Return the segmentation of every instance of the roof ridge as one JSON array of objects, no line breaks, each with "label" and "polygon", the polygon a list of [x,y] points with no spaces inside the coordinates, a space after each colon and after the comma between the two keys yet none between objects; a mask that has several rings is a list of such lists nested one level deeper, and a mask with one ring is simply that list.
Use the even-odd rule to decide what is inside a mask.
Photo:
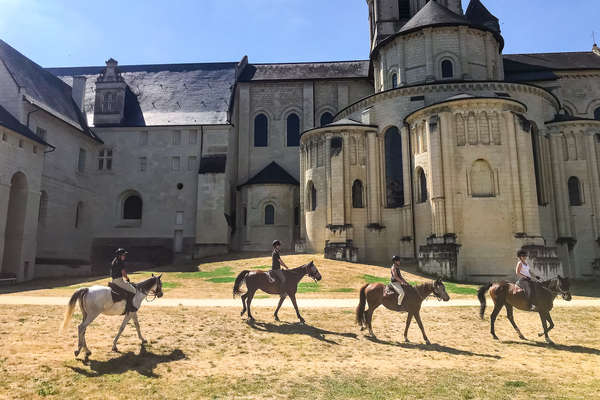
[{"label": "roof ridge", "polygon": [[342,63],[365,62],[371,62],[367,59],[362,59],[358,60],[351,60],[329,61],[317,61],[295,62],[286,62],[264,63],[249,63],[249,65],[289,65],[312,64],[327,64]]},{"label": "roof ridge", "polygon": [[[117,68],[132,67],[145,67],[168,66],[196,65],[217,65],[228,64],[235,65],[239,62],[227,61],[221,62],[197,62],[181,63],[147,64],[119,64]],[[76,69],[84,69],[91,68],[89,69],[98,68],[105,68],[105,65],[89,65],[85,66],[74,66],[52,67],[43,67],[44,70]]]}]

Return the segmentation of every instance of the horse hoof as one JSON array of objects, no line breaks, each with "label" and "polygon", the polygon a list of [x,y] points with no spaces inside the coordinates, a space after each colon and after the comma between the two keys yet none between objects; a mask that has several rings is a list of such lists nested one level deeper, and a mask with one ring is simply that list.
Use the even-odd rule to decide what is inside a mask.
[{"label": "horse hoof", "polygon": [[275,318],[275,321],[280,322],[280,318],[279,320],[278,316],[275,316],[274,320]]},{"label": "horse hoof", "polygon": [[538,337],[540,337],[544,336],[544,333],[540,333],[539,332]]},{"label": "horse hoof", "polygon": [[426,345],[431,345],[431,343],[428,339],[426,342]]},{"label": "horse hoof", "polygon": [[115,346],[113,346],[111,350],[116,353],[119,353],[119,351],[117,347]]},{"label": "horse hoof", "polygon": [[555,343],[550,339],[546,339],[546,343],[550,345],[554,345]]},{"label": "horse hoof", "polygon": [[75,357],[77,357],[79,355],[80,351],[81,350],[75,350],[74,353]]},{"label": "horse hoof", "polygon": [[410,343],[410,340],[407,338],[405,338],[404,341],[406,343]]},{"label": "horse hoof", "polygon": [[493,339],[495,340],[499,340],[499,338],[495,335],[493,335]]},{"label": "horse hoof", "polygon": [[299,320],[301,324],[305,324],[305,320],[303,318],[299,318],[301,319]]},{"label": "horse hoof", "polygon": [[527,338],[522,335],[521,335],[518,337],[522,340],[527,340]]},{"label": "horse hoof", "polygon": [[146,339],[142,339],[141,342],[143,345],[147,344],[148,343]]}]

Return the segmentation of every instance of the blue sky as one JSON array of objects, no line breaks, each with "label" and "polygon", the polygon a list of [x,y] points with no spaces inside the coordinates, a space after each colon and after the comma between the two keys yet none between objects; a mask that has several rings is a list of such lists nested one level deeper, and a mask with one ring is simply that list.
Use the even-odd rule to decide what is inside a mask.
[{"label": "blue sky", "polygon": [[[99,1],[77,0],[0,0],[0,38],[43,66],[69,66],[100,65],[111,56],[123,64],[236,61],[247,54],[252,62],[288,62],[368,59],[368,20],[366,0],[124,0],[105,0]],[[592,44],[592,31],[596,30],[600,42],[600,13],[597,0],[484,0],[484,4],[500,19],[506,44],[505,53],[557,52],[562,51],[590,51]],[[463,0],[463,8],[467,6],[469,0]]]}]

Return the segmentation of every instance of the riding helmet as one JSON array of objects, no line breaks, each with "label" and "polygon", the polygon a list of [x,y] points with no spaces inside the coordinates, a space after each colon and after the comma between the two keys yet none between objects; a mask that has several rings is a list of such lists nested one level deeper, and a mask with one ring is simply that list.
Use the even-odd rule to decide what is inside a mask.
[{"label": "riding helmet", "polygon": [[129,253],[123,248],[118,248],[115,252],[114,254],[117,256],[125,255]]},{"label": "riding helmet", "polygon": [[527,257],[528,255],[528,253],[527,252],[523,250],[519,250],[517,253],[517,257]]},{"label": "riding helmet", "polygon": [[392,260],[393,262],[400,261],[401,259],[398,255],[394,255],[396,256],[393,256]]},{"label": "riding helmet", "polygon": [[280,241],[278,240],[274,240],[272,244],[273,247],[276,247],[277,245],[281,245]]}]

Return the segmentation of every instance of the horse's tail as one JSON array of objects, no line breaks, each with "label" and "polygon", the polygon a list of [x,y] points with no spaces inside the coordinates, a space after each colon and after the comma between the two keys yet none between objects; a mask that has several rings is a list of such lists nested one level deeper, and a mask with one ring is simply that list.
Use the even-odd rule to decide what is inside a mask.
[{"label": "horse's tail", "polygon": [[72,317],[74,311],[75,305],[78,300],[80,301],[80,306],[83,310],[83,305],[82,303],[84,295],[88,293],[89,288],[81,288],[74,292],[69,301],[67,309],[65,313],[64,319],[60,329],[60,333],[64,332],[66,328]]},{"label": "horse's tail", "polygon": [[489,283],[485,285],[480,287],[478,291],[477,296],[480,302],[480,318],[483,319],[486,306],[486,297],[485,295],[492,285],[492,283]]},{"label": "horse's tail", "polygon": [[250,271],[246,270],[243,270],[237,277],[234,284],[233,291],[233,297],[235,298],[236,295],[240,295],[242,293],[240,289],[241,284],[245,281],[246,278]]},{"label": "horse's tail", "polygon": [[361,327],[365,324],[365,320],[364,315],[366,303],[366,289],[369,284],[365,284],[360,290],[360,298],[359,303],[356,309],[356,323]]}]

